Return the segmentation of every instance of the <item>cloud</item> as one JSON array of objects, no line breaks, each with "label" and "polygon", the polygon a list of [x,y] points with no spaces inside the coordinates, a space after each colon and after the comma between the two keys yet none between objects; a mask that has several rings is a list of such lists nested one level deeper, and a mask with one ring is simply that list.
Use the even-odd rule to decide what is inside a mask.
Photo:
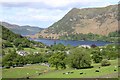
[{"label": "cloud", "polygon": [[22,25],[27,25],[25,24],[33,25],[37,25],[41,27],[47,27],[51,25],[55,22],[59,20],[71,9],[75,7],[78,8],[95,7],[105,6],[113,4],[117,4],[118,0],[10,0],[12,1],[5,0],[1,0],[0,3],[0,19],[4,21],[7,21],[11,23],[16,23]]},{"label": "cloud", "polygon": [[[65,13],[67,13],[68,12],[68,10],[59,10],[59,9],[56,9],[56,10],[50,10],[50,9],[33,9],[33,8],[29,8],[28,11],[25,13],[26,15],[29,14],[28,16],[29,16],[29,18],[34,19],[34,20],[39,20],[39,21],[57,21],[60,20],[65,15]],[[20,13],[20,14],[24,14],[24,13]],[[32,14],[30,14],[31,12]],[[26,13],[27,13],[27,14]]]},{"label": "cloud", "polygon": [[0,15],[0,19],[3,21],[5,21],[16,24],[25,25],[27,24],[35,26],[36,25],[37,27],[37,25],[41,27],[47,27],[51,25],[55,22],[61,19],[69,10],[67,10],[53,9],[54,10],[44,8],[44,9],[33,8],[25,7],[24,8],[20,7],[16,7],[12,8],[8,8],[10,9],[6,8],[3,8],[2,14]]},{"label": "cloud", "polygon": [[120,1],[118,0],[18,0],[20,1],[16,0],[11,0],[11,2],[10,2],[7,0],[1,0],[1,4],[2,6],[11,7],[27,7],[42,8],[47,7],[47,8],[51,7],[49,8],[56,8],[65,7],[73,4],[77,4],[81,5],[90,4],[96,5],[99,4],[107,6],[104,4],[108,3],[106,4],[110,3],[108,4],[116,3],[116,4]]},{"label": "cloud", "polygon": [[102,4],[103,2],[103,4],[107,3],[112,4],[110,3],[117,2],[118,4],[119,0],[40,0],[40,2],[41,2],[52,7],[63,7],[69,5],[78,3],[76,4],[86,4],[91,3],[89,4],[94,3],[92,4],[97,3],[96,5],[100,3]]}]

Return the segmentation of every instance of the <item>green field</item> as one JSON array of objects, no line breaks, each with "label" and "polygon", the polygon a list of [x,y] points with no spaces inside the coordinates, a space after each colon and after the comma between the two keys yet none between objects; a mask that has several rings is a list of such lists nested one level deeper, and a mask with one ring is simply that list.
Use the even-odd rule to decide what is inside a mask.
[{"label": "green field", "polygon": [[31,52],[37,52],[35,51],[40,52],[44,52],[49,49],[41,48],[37,48],[37,47],[33,49],[29,48],[24,48],[25,51],[29,52],[33,51]]},{"label": "green field", "polygon": [[47,69],[49,68],[45,66],[41,66],[38,64],[34,64],[36,65],[31,65],[27,66],[14,68],[8,69],[3,69],[2,76],[4,78],[24,78],[28,76],[32,76],[36,75],[40,72],[42,72]]},{"label": "green field", "polygon": [[[110,66],[102,67],[99,69],[99,68],[100,64],[91,64],[95,67],[94,68],[84,69],[72,69],[68,68],[70,69],[60,70],[54,70],[51,68],[45,67],[47,66],[42,66],[38,64],[31,65],[17,68],[3,69],[3,73],[2,77],[5,78],[26,78],[28,76],[31,78],[97,78],[95,77],[100,78],[104,78],[108,77],[112,78],[116,78],[118,77],[118,60],[111,60],[111,62],[110,60],[111,64]],[[75,72],[71,74],[62,74],[67,72]],[[97,70],[98,68],[100,72],[95,72],[96,68]],[[41,72],[44,74],[38,75],[38,73],[42,73]],[[43,73],[44,71],[48,71],[45,73]],[[80,75],[81,72],[84,73]],[[115,68],[117,71],[114,71]],[[114,67],[117,66],[116,68]]]},{"label": "green field", "polygon": [[[37,51],[38,52],[45,53],[45,51],[49,50],[45,48],[40,48],[34,47],[36,48],[24,48],[24,51],[31,52],[36,52]],[[7,48],[6,48],[3,50],[7,53],[9,50],[13,50],[13,48],[11,47]]]}]

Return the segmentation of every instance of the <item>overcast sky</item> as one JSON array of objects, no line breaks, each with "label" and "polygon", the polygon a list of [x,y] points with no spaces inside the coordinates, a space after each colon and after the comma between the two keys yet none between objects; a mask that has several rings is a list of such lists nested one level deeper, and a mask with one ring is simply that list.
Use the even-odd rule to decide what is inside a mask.
[{"label": "overcast sky", "polygon": [[5,21],[13,24],[24,25],[38,26],[42,28],[46,28],[53,24],[53,23],[58,21],[59,20],[73,8],[80,8],[97,7],[103,7],[105,6],[117,4],[119,0],[18,0],[20,1],[16,0],[11,0],[9,3],[9,0],[0,0],[0,21]]}]

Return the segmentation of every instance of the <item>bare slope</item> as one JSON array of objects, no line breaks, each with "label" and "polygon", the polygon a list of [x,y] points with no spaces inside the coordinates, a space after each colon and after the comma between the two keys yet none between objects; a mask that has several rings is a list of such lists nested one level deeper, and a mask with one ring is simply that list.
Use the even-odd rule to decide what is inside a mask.
[{"label": "bare slope", "polygon": [[47,29],[43,30],[34,36],[31,37],[40,37],[47,38],[58,39],[60,35],[61,36],[65,34],[74,34],[79,33],[77,34],[81,33],[85,34],[90,33],[102,35],[107,35],[111,32],[113,32],[117,30],[118,30],[118,23],[117,16],[118,10],[117,5],[110,5],[110,6],[99,8],[88,8],[80,9],[74,8],[67,13],[63,18],[49,27]]}]

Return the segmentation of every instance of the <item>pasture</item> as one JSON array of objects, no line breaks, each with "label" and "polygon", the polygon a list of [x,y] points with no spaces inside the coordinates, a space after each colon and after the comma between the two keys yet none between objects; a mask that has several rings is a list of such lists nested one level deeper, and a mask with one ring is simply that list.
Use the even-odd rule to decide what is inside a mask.
[{"label": "pasture", "polygon": [[7,69],[3,69],[2,73],[2,77],[5,78],[24,78],[28,76],[34,76],[35,74],[35,76],[39,73],[47,69],[48,69],[48,67],[39,65],[40,64],[35,64],[31,65],[28,65],[23,67],[19,67]]},{"label": "pasture", "polygon": [[[29,52],[39,52],[44,53],[49,49],[44,48],[40,48],[34,47],[36,48],[24,48],[24,51]],[[10,47],[9,48],[5,48],[4,50],[7,54],[9,50],[13,50],[15,48]],[[15,49],[17,49],[16,47]]]},{"label": "pasture", "polygon": [[[5,78],[26,78],[28,76],[31,78],[117,78],[118,76],[118,60],[110,60],[111,64],[110,66],[101,67],[99,63],[97,64],[91,64],[95,67],[94,68],[84,69],[74,69],[68,68],[64,70],[53,70],[53,68],[49,68],[46,66],[38,65],[40,64],[28,65],[23,67],[19,67],[7,69],[3,69],[3,73],[2,77]],[[99,70],[99,72],[96,72],[96,70]],[[42,72],[47,71],[44,73]],[[38,74],[41,73],[43,74]]]}]

